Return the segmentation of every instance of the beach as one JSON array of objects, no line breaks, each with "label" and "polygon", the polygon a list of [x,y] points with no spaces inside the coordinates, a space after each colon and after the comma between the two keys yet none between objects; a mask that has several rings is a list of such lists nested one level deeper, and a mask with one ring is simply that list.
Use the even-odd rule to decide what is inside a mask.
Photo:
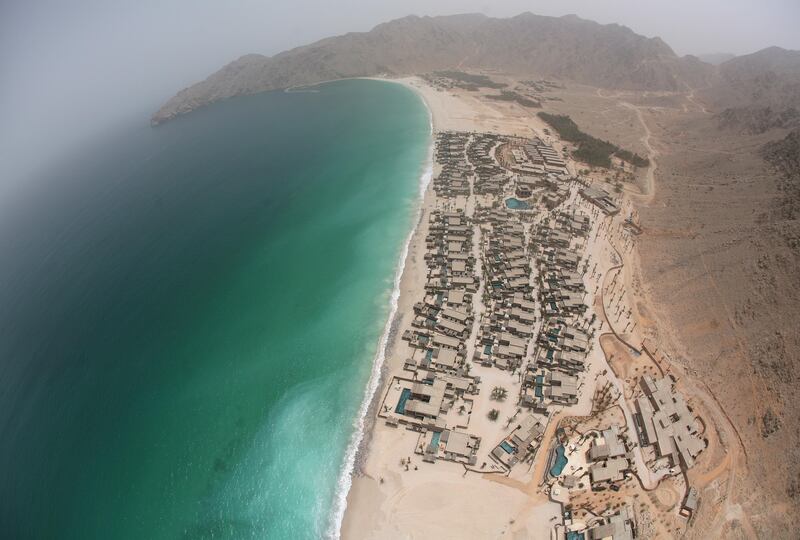
[{"label": "beach", "polygon": [[[445,538],[463,538],[512,537],[541,529],[546,534],[527,538],[550,538],[549,528],[536,527],[537,523],[555,520],[561,508],[539,492],[527,474],[516,480],[506,478],[501,474],[466,473],[461,465],[452,463],[426,464],[412,457],[415,469],[406,472],[399,463],[413,452],[413,447],[408,445],[405,431],[374,420],[375,411],[390,374],[402,371],[405,359],[401,351],[404,345],[397,331],[387,346],[382,382],[375,395],[372,409],[373,421],[361,450],[357,471],[353,478],[341,531],[341,538],[421,538],[432,534]],[[532,125],[541,129],[545,126],[538,118],[518,118],[482,101],[435,90],[418,77],[393,80],[415,90],[425,102],[431,113],[434,131],[488,131],[515,136],[533,136]],[[430,182],[421,201],[421,218],[411,238],[401,280],[395,325],[400,331],[413,315],[413,307],[423,293],[426,281],[425,239],[429,232],[427,218],[437,206],[437,197]],[[434,164],[434,176],[441,171],[441,163]]]},{"label": "beach", "polygon": [[[413,77],[392,80],[415,90],[430,110],[437,148],[432,177],[421,201],[419,222],[411,237],[401,277],[396,313],[385,349],[380,382],[372,397],[340,532],[343,539],[422,538],[560,538],[567,531],[584,531],[591,527],[620,527],[619,534],[641,521],[658,534],[672,534],[683,525],[659,506],[629,504],[645,490],[656,490],[675,502],[686,496],[688,486],[649,447],[637,445],[634,415],[641,415],[639,377],[666,381],[667,362],[647,340],[649,327],[636,247],[637,215],[630,195],[613,196],[602,170],[587,170],[570,158],[568,148],[536,113],[528,108]],[[583,502],[582,509],[566,520],[561,515],[571,500],[584,501],[587,486],[577,480],[606,462],[593,463],[577,452],[587,443],[581,433],[585,430],[623,430],[627,455],[613,494]],[[536,210],[516,212],[506,209],[513,194],[529,197],[526,176],[512,174],[496,184],[493,176],[523,159],[525,152],[543,153],[548,181],[537,184]],[[411,419],[405,411],[406,395],[425,397],[443,379],[451,390],[438,411],[415,404]],[[542,338],[572,331],[577,341],[560,342],[558,357],[577,363],[548,369],[552,356]],[[556,305],[540,287],[565,277],[575,280]],[[471,301],[461,305],[462,314],[454,313],[448,290],[464,286]],[[461,178],[459,151],[460,147],[475,177]],[[639,172],[651,193],[654,163]],[[697,433],[685,435],[695,441],[690,462],[702,449]],[[493,260],[498,257],[510,257],[500,275]],[[501,281],[520,292],[496,293]],[[453,365],[437,364],[437,355],[456,359]],[[466,448],[441,442],[446,438],[466,441]],[[572,387],[546,386],[551,377]],[[465,327],[441,317],[464,317]],[[467,266],[454,266],[450,258],[467,259]],[[519,311],[527,305],[543,318]],[[692,431],[693,417],[687,415],[685,429]],[[689,391],[684,382],[670,392]],[[436,338],[442,332],[458,338]],[[568,454],[561,465],[557,453]]]}]

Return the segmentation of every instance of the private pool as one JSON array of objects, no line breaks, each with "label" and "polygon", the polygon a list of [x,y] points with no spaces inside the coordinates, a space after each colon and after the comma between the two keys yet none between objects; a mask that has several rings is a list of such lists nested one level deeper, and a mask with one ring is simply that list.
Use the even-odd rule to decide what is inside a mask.
[{"label": "private pool", "polygon": [[441,436],[441,432],[434,432],[432,436],[431,444],[436,447],[438,447],[440,440]]},{"label": "private pool", "polygon": [[505,201],[507,208],[514,210],[525,210],[530,209],[530,205],[526,202],[515,198],[510,198]]},{"label": "private pool", "polygon": [[510,454],[514,453],[516,449],[509,443],[505,440],[500,443],[500,445],[506,453]]},{"label": "private pool", "polygon": [[563,471],[568,462],[568,460],[565,454],[565,449],[563,445],[559,445],[555,451],[555,458],[550,470],[550,475],[553,477],[558,477]]},{"label": "private pool", "polygon": [[396,407],[395,412],[399,414],[404,414],[405,408],[406,403],[411,394],[411,390],[407,388],[402,389],[400,398]]}]

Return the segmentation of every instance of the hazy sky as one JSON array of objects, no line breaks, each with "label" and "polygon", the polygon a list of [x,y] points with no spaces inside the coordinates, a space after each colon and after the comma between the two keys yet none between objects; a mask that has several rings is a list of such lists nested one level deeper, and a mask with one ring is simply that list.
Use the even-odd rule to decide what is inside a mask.
[{"label": "hazy sky", "polygon": [[323,37],[350,31],[366,31],[378,23],[412,13],[420,15],[480,12],[493,16],[511,16],[524,11],[557,16],[571,13],[603,23],[619,22],[646,36],[661,36],[678,54],[720,52],[747,53],[772,45],[800,50],[800,0],[692,0],[647,1],[637,0],[560,0],[556,1],[486,0],[134,0],[0,0],[0,119],[0,171],[16,169],[53,154],[126,116],[147,120],[148,113],[181,88],[209,74],[226,63],[247,52],[270,54]]}]

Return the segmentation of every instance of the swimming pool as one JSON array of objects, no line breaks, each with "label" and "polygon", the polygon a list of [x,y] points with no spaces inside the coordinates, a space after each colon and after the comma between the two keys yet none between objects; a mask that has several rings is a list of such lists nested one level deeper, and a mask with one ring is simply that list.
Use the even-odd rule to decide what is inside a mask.
[{"label": "swimming pool", "polygon": [[568,462],[568,460],[565,454],[565,449],[563,445],[559,445],[555,451],[555,459],[552,466],[550,470],[550,475],[553,477],[558,477],[563,471]]},{"label": "swimming pool", "polygon": [[401,395],[395,410],[395,412],[400,414],[404,414],[405,408],[406,403],[410,396],[411,390],[407,388],[404,388],[401,393]]},{"label": "swimming pool", "polygon": [[441,432],[434,432],[432,436],[432,440],[431,444],[435,447],[438,447],[440,440],[441,436]]},{"label": "swimming pool", "polygon": [[514,210],[525,210],[530,209],[530,205],[526,202],[515,198],[510,198],[505,201],[507,208]]},{"label": "swimming pool", "polygon": [[499,444],[506,453],[511,454],[515,452],[515,447],[511,445],[511,444],[504,440]]}]

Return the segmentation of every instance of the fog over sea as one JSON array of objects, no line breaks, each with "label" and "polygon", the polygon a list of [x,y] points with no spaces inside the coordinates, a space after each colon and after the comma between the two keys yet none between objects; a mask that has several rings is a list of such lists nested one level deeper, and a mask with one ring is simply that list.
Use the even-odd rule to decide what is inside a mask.
[{"label": "fog over sea", "polygon": [[322,85],[312,91],[274,92],[228,100],[156,128],[139,123],[126,126],[46,171],[48,180],[0,220],[0,530],[6,538],[116,539],[237,538],[299,539],[324,537],[337,522],[333,513],[342,494],[342,472],[390,306],[399,261],[417,214],[420,176],[426,171],[431,139],[428,113],[420,98],[401,84],[351,79]]}]

